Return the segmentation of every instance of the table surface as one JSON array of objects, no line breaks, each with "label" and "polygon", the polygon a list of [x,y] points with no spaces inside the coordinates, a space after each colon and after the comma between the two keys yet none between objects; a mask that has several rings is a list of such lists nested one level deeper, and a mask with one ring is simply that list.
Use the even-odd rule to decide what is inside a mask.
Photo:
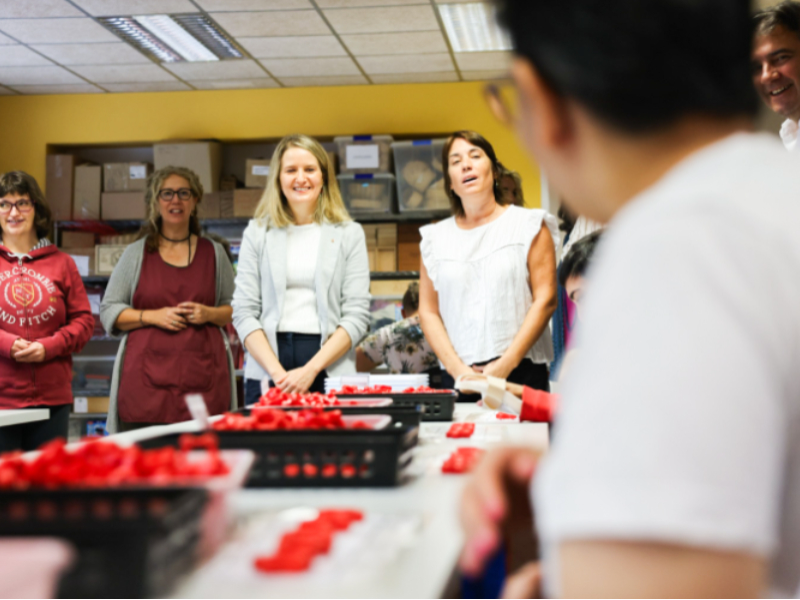
[{"label": "table surface", "polygon": [[35,409],[0,410],[0,427],[15,425],[32,422],[46,420],[50,418],[50,409]]},{"label": "table surface", "polygon": [[[441,474],[441,464],[456,447],[467,445],[487,448],[502,444],[529,445],[545,451],[548,444],[548,425],[500,421],[492,413],[473,404],[460,404],[456,406],[455,421],[476,421],[476,433],[468,440],[455,440],[444,437],[451,422],[426,422],[421,425],[419,445],[415,448],[410,481],[395,488],[277,489],[245,489],[232,495],[229,507],[238,525],[232,537],[215,556],[199,567],[176,588],[174,597],[219,598],[366,598],[434,598],[441,597],[455,568],[463,540],[458,520],[458,504],[467,477]],[[340,507],[361,509],[367,515],[418,516],[420,525],[408,547],[403,547],[390,562],[372,572],[353,577],[296,575],[266,575],[256,572],[252,565],[253,557],[243,551],[243,540],[258,521],[298,507]],[[116,439],[134,441],[157,435],[193,429],[191,422],[117,434]]]}]

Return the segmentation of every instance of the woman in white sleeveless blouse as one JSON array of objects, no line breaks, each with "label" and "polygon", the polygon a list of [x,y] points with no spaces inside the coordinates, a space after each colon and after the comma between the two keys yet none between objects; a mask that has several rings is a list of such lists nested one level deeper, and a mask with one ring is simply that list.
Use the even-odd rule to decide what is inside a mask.
[{"label": "woman in white sleeveless blouse", "polygon": [[553,348],[548,324],[556,306],[556,268],[557,220],[544,211],[504,205],[497,181],[502,166],[489,142],[475,132],[463,131],[451,135],[443,150],[444,184],[450,197],[453,217],[421,228],[420,319],[425,336],[447,372],[443,379],[444,388],[453,386],[452,379],[462,374],[477,371],[538,389],[549,390],[548,364],[553,360]]}]

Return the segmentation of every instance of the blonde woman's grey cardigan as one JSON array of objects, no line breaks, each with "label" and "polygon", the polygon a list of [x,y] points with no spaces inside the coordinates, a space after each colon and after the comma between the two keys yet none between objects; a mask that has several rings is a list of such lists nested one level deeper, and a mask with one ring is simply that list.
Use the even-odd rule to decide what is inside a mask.
[{"label": "blonde woman's grey cardigan", "polygon": [[[118,395],[120,378],[124,361],[128,334],[114,328],[118,317],[125,309],[132,308],[132,300],[139,281],[145,248],[145,239],[141,239],[127,247],[112,273],[100,309],[100,320],[109,335],[122,337],[116,358],[112,375],[107,429],[109,433],[119,432]],[[231,305],[234,287],[234,277],[232,267],[225,251],[220,244],[210,240],[214,245],[216,260],[216,307]],[[234,409],[236,404],[236,383],[233,361],[227,334],[220,328],[225,345],[230,375],[231,399],[231,408]]]}]

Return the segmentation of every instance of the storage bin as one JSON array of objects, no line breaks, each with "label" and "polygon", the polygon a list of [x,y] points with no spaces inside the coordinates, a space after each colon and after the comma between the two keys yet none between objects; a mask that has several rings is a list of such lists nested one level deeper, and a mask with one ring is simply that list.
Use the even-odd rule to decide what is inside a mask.
[{"label": "storage bin", "polygon": [[334,137],[337,150],[340,173],[354,174],[359,173],[383,173],[390,174],[392,170],[391,155],[392,136],[387,135]]},{"label": "storage bin", "polygon": [[436,212],[449,210],[450,206],[448,195],[444,187],[442,153],[446,140],[441,139],[393,142],[392,148],[396,170],[398,204],[400,212],[415,211]]},{"label": "storage bin", "polygon": [[394,212],[395,204],[395,177],[390,174],[344,174],[337,177],[344,202],[349,212],[354,215],[361,214],[389,214]]},{"label": "storage bin", "polygon": [[72,387],[73,391],[80,391],[82,395],[105,396],[109,395],[110,385],[114,364],[115,356],[82,356],[78,355],[73,357],[73,372]]}]

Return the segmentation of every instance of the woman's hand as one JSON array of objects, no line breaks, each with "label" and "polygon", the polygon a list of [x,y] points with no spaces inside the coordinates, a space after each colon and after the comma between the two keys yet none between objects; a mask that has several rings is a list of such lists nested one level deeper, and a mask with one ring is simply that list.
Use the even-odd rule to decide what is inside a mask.
[{"label": "woman's hand", "polygon": [[[496,377],[502,379],[507,379],[509,374],[513,371],[513,367],[509,366],[505,360],[501,357],[483,366],[481,370],[484,375]],[[478,370],[477,366],[475,370]]]},{"label": "woman's hand", "polygon": [[17,338],[13,344],[10,353],[10,357],[15,360],[16,356],[16,353],[25,349],[29,347],[30,342],[26,340],[21,338]]},{"label": "woman's hand", "polygon": [[194,325],[202,325],[210,321],[211,317],[209,307],[199,303],[191,302],[183,302],[178,305],[178,308],[184,310],[184,314],[188,323]]},{"label": "woman's hand", "polygon": [[275,381],[276,386],[286,393],[307,393],[312,384],[319,373],[312,367],[307,365],[289,371],[283,376]]},{"label": "woman's hand", "polygon": [[46,353],[43,345],[39,342],[29,342],[27,347],[14,353],[14,357],[17,362],[24,363],[39,363],[44,361]]},{"label": "woman's hand", "polygon": [[147,325],[152,325],[171,332],[178,332],[186,329],[187,323],[184,314],[186,309],[175,307],[166,307],[161,309],[145,311],[142,317],[143,322]]}]

